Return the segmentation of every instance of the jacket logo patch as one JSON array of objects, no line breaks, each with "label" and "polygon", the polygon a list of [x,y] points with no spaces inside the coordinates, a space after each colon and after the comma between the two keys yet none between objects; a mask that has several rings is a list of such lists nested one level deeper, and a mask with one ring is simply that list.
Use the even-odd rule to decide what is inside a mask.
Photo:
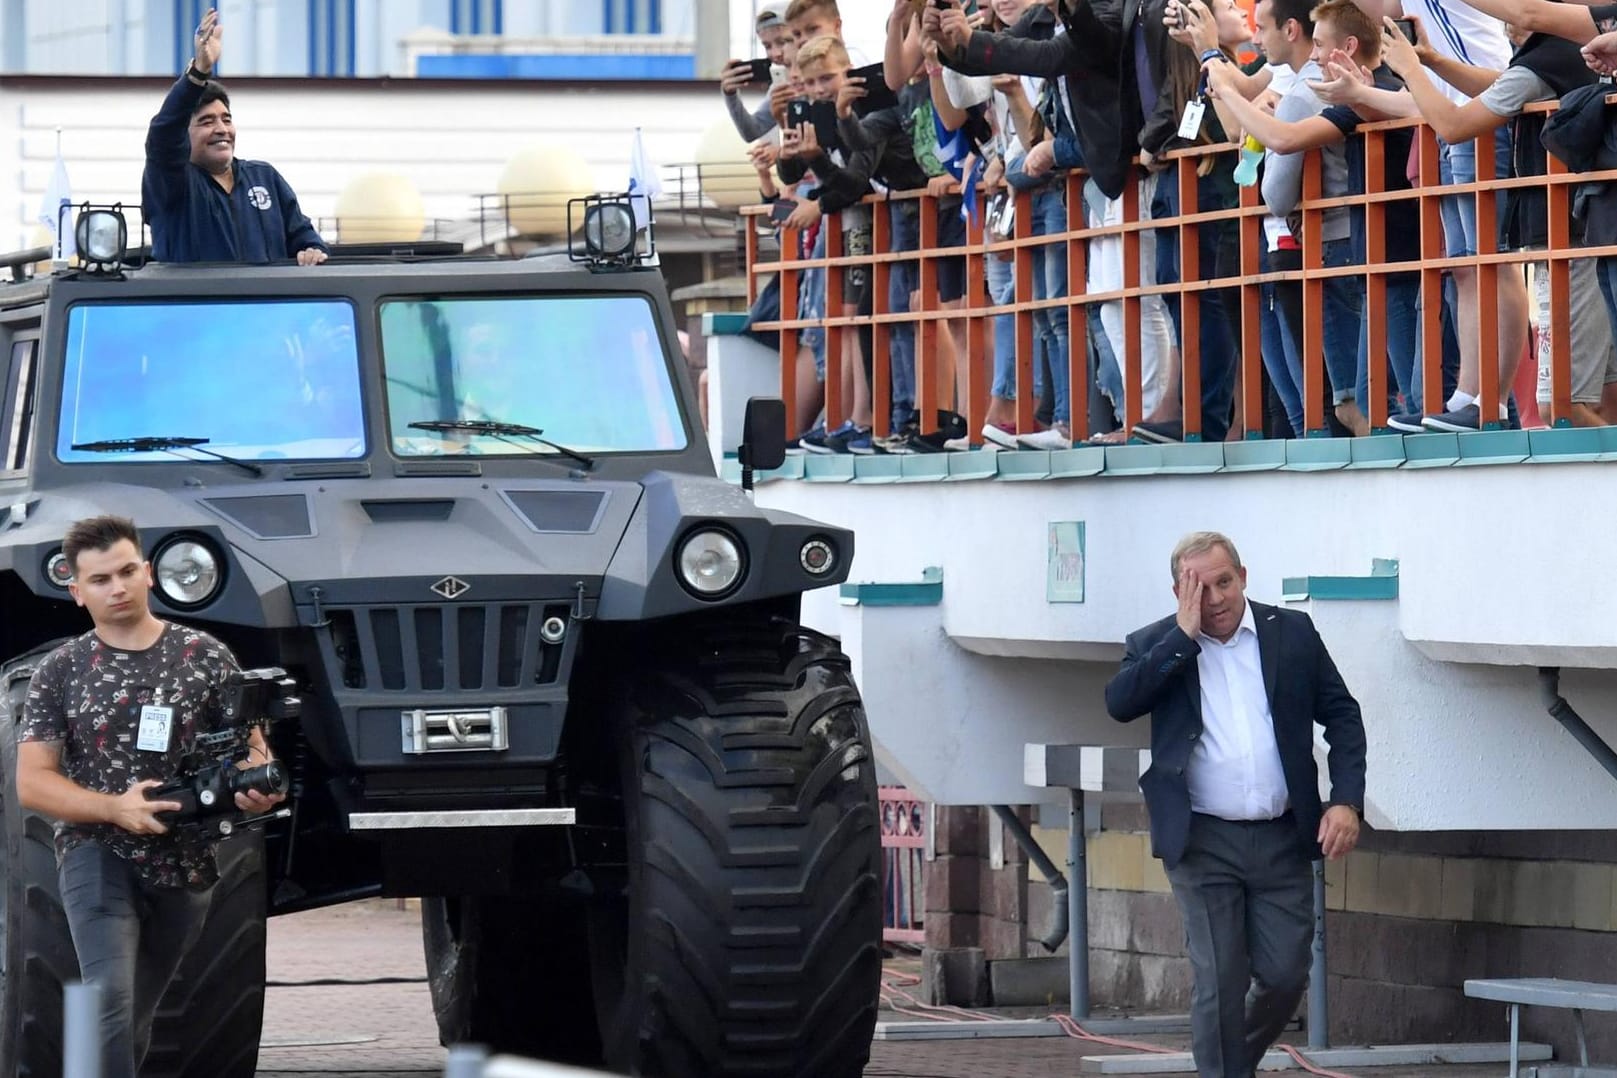
[{"label": "jacket logo patch", "polygon": [[272,202],[268,190],[262,186],[252,186],[247,193],[248,201],[256,208],[262,211],[270,209]]}]

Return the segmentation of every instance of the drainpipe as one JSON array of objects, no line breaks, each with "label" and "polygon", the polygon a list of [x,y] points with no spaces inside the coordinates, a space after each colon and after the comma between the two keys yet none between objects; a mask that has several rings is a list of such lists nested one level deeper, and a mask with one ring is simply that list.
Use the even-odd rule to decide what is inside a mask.
[{"label": "drainpipe", "polygon": [[992,805],[992,809],[1006,829],[1044,877],[1052,892],[1051,927],[1039,941],[1049,952],[1054,952],[1068,936],[1069,885],[1065,877],[1035,840],[1015,812],[1006,805]]},{"label": "drainpipe", "polygon": [[1556,667],[1539,668],[1539,680],[1542,699],[1551,716],[1561,723],[1579,744],[1599,762],[1610,775],[1617,779],[1617,754],[1605,740],[1589,726],[1565,699],[1559,694],[1558,687],[1560,669]]}]

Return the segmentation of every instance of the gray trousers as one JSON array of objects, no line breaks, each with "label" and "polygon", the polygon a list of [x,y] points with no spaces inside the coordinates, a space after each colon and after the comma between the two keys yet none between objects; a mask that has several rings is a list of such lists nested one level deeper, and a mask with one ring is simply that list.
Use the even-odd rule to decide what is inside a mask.
[{"label": "gray trousers", "polygon": [[67,852],[60,869],[61,895],[84,982],[99,986],[103,1078],[136,1078],[148,1048],[156,1009],[184,957],[202,933],[212,893],[152,887],[139,879],[130,864],[98,843],[86,843]]},{"label": "gray trousers", "polygon": [[1167,872],[1183,919],[1194,979],[1191,1016],[1194,1058],[1200,1078],[1251,1078],[1259,1061],[1294,1014],[1307,983],[1313,922],[1311,866],[1299,845],[1295,821],[1289,813],[1275,821],[1233,822],[1199,814],[1192,815],[1187,849],[1179,864]]}]

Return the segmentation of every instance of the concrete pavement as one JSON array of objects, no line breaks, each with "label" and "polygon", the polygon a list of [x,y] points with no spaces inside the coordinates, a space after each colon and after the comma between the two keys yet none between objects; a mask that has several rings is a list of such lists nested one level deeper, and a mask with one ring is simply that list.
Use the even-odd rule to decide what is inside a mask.
[{"label": "concrete pavement", "polygon": [[[402,908],[394,900],[376,900],[274,919],[269,923],[269,980],[258,1078],[410,1078],[442,1074],[445,1052],[438,1042],[425,976],[418,911],[413,902]],[[875,1042],[866,1078],[1045,1078],[1052,1075],[1078,1075],[1081,1057],[1123,1050],[1069,1038],[1038,1038]],[[1367,1072],[1375,1078],[1503,1078],[1503,1064],[1377,1069]],[[902,959],[889,963],[887,978],[903,989],[919,963]],[[1188,1047],[1187,1036],[1133,1038],[1157,1046],[1181,1050]],[[1041,1017],[1043,1013],[1020,1009],[1015,1017]]]}]

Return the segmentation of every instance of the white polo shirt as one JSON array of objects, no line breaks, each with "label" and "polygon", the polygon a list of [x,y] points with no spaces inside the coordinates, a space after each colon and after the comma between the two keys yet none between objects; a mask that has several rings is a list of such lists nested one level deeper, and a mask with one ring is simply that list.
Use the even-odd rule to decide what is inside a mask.
[{"label": "white polo shirt", "polygon": [[[1420,18],[1433,49],[1448,57],[1470,65],[1502,71],[1509,65],[1513,50],[1506,35],[1504,23],[1459,0],[1401,0],[1404,13]],[[1456,104],[1465,104],[1470,98],[1428,71],[1434,84]]]},{"label": "white polo shirt", "polygon": [[1192,811],[1231,820],[1265,820],[1280,817],[1289,807],[1289,794],[1281,763],[1263,677],[1254,617],[1250,603],[1246,603],[1238,628],[1228,642],[1220,642],[1203,633],[1198,636],[1201,651],[1197,657],[1203,730],[1191,754],[1186,773]]}]

